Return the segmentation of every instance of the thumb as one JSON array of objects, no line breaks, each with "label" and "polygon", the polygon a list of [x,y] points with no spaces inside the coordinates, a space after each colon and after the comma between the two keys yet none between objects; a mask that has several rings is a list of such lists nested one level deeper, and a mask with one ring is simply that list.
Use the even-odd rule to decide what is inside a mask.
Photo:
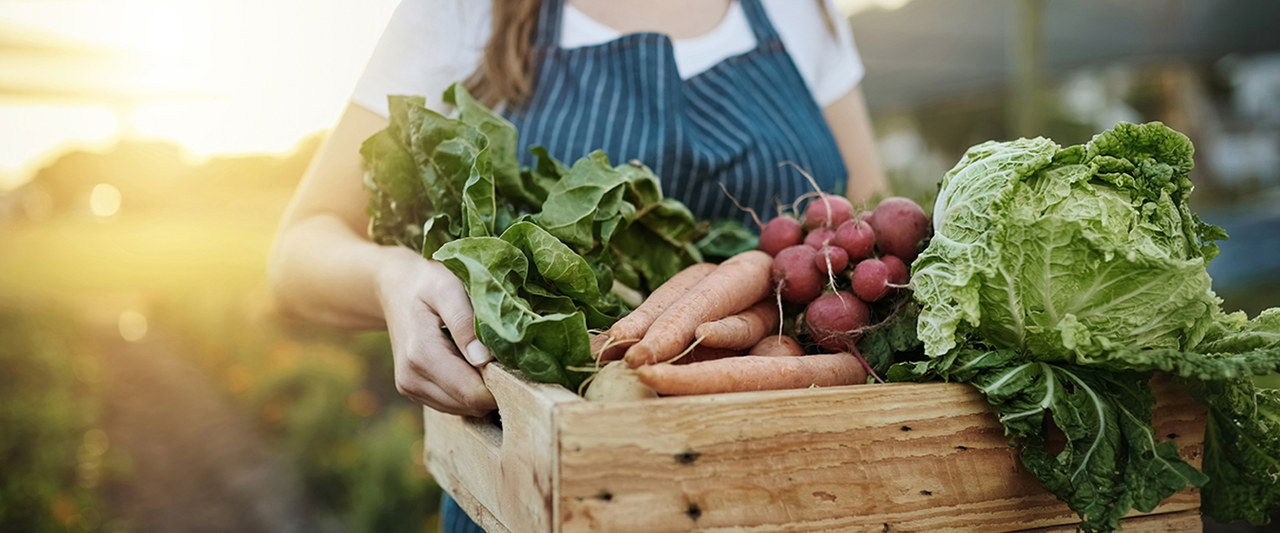
[{"label": "thumb", "polygon": [[435,287],[429,303],[448,329],[452,340],[469,363],[476,367],[481,367],[493,359],[491,352],[479,341],[475,332],[473,308],[462,284],[451,272],[445,271],[440,283]]}]

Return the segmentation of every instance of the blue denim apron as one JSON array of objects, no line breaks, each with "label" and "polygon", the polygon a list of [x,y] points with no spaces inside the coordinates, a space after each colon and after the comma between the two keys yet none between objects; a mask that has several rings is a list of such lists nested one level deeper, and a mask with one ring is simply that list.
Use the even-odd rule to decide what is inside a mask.
[{"label": "blue denim apron", "polygon": [[[536,66],[533,93],[527,105],[504,112],[519,132],[517,152],[524,166],[535,164],[529,147],[543,145],[552,156],[568,164],[600,148],[617,164],[635,159],[649,166],[661,179],[665,195],[681,200],[701,219],[733,218],[748,223],[750,216],[736,207],[720,186],[764,218],[772,218],[779,202],[789,205],[797,197],[814,189],[800,172],[785,162],[791,162],[813,176],[823,191],[841,190],[847,176],[841,155],[819,107],[758,0],[739,0],[757,42],[756,48],[728,59],[689,79],[680,79],[670,37],[656,33],[629,34],[607,43],[570,49],[559,48],[563,0],[543,1],[533,49]],[[445,533],[480,531],[446,494],[441,507]]]}]

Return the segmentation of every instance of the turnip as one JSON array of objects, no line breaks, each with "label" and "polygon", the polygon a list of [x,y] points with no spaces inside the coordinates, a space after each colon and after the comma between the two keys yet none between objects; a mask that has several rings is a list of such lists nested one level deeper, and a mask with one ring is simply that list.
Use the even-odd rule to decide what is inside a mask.
[{"label": "turnip", "polygon": [[778,252],[787,247],[802,243],[805,236],[801,223],[793,217],[786,215],[782,215],[771,220],[762,226],[758,248],[772,256],[776,256]]},{"label": "turnip", "polygon": [[855,265],[851,277],[851,284],[853,292],[856,296],[866,302],[874,302],[878,301],[888,294],[892,289],[891,282],[892,271],[884,261],[874,258],[870,258],[859,262]]},{"label": "turnip", "polygon": [[834,230],[826,228],[815,228],[808,233],[804,238],[803,243],[817,250],[829,244],[835,235]]},{"label": "turnip", "polygon": [[803,304],[808,303],[822,293],[824,277],[815,264],[816,249],[805,245],[794,245],[786,248],[778,252],[774,259],[771,272],[776,292],[782,299],[792,303]]},{"label": "turnip", "polygon": [[657,393],[640,381],[636,371],[628,367],[624,361],[619,360],[608,363],[592,376],[583,396],[588,401],[618,401],[648,399],[658,397]]},{"label": "turnip", "polygon": [[854,295],[844,291],[825,293],[813,300],[806,308],[804,318],[806,327],[810,335],[816,343],[825,349],[836,351],[852,351],[856,349],[855,343],[860,329],[868,325],[871,316],[869,307]]},{"label": "turnip", "polygon": [[871,256],[876,243],[876,237],[873,227],[860,218],[855,218],[841,224],[836,228],[835,233],[831,240],[831,244],[838,246],[846,251],[850,262],[856,262]]},{"label": "turnip", "polygon": [[842,196],[823,193],[809,203],[805,209],[804,218],[805,226],[811,228],[833,228],[852,218],[854,214],[854,208],[848,199]]},{"label": "turnip", "polygon": [[906,263],[911,263],[917,256],[920,250],[921,243],[931,235],[931,222],[920,206],[910,199],[902,197],[890,197],[881,201],[875,208],[869,221],[876,235],[876,245],[882,253],[896,256]]},{"label": "turnip", "polygon": [[831,277],[843,271],[848,265],[848,254],[844,249],[837,246],[826,245],[820,248],[815,256],[815,264],[820,271],[829,277]]}]

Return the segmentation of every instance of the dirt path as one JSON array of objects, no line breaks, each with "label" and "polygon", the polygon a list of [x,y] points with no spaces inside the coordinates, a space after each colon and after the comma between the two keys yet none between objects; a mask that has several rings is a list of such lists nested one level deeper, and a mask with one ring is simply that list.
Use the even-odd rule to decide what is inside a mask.
[{"label": "dirt path", "polygon": [[328,531],[309,517],[306,501],[296,476],[278,454],[274,453],[207,375],[174,352],[172,347],[160,339],[127,344],[113,331],[104,331],[99,337],[105,364],[104,428],[114,448],[128,454],[131,471],[107,488],[106,497],[110,512],[127,523],[133,531],[177,533],[192,532],[282,533]]}]

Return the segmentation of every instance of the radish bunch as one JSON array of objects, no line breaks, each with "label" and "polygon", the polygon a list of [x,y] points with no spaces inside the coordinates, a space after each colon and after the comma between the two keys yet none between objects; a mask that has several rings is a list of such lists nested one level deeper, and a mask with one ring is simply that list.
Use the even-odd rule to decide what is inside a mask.
[{"label": "radish bunch", "polygon": [[875,307],[886,308],[899,299],[909,298],[909,266],[931,235],[931,221],[920,206],[910,199],[899,197],[885,198],[869,212],[859,212],[842,196],[822,194],[807,204],[802,217],[781,215],[763,224],[758,248],[773,256],[772,279],[779,304],[799,311],[799,331],[824,350],[857,352],[856,344],[862,332],[874,325]]}]

